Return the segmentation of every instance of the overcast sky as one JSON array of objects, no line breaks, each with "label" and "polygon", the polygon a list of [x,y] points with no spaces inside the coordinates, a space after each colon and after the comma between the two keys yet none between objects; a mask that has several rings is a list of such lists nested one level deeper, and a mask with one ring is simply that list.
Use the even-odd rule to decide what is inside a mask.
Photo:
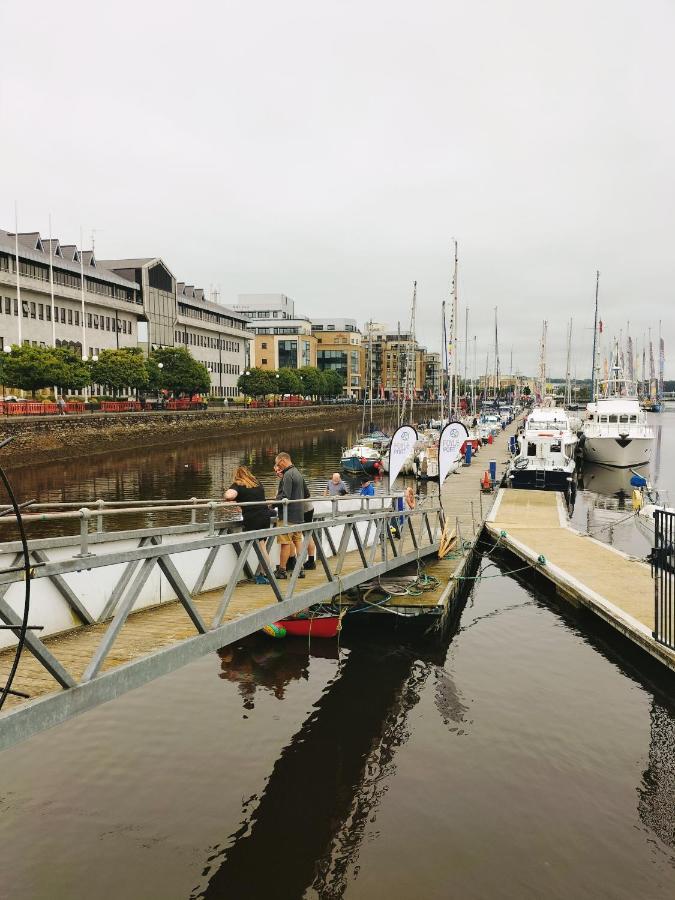
[{"label": "overcast sky", "polygon": [[94,230],[99,258],[161,255],[179,280],[219,289],[221,302],[234,303],[238,293],[283,292],[293,297],[300,313],[408,323],[413,280],[418,280],[418,337],[434,350],[440,343],[440,304],[451,288],[451,238],[459,239],[461,334],[468,304],[470,335],[477,335],[479,371],[492,347],[494,306],[499,306],[501,365],[529,373],[536,369],[542,318],[549,321],[549,369],[554,376],[564,370],[566,321],[574,316],[576,370],[580,378],[589,374],[595,270],[600,269],[601,314],[609,335],[630,324],[636,338],[663,318],[667,352],[673,345],[675,116],[675,5],[672,1],[574,0],[387,2],[299,0],[194,0],[190,4],[136,0],[10,3],[0,0],[0,226],[13,230],[15,199],[19,206],[19,229],[46,232],[50,210],[56,235],[69,243]]}]

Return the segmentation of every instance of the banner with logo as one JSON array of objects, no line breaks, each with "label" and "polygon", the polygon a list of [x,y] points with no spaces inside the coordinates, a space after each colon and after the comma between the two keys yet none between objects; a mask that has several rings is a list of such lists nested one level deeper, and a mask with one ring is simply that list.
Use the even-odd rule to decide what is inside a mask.
[{"label": "banner with logo", "polygon": [[415,444],[417,440],[417,432],[412,426],[404,425],[397,429],[392,438],[389,449],[389,474],[390,484],[393,484],[401,470],[404,463],[413,453]]},{"label": "banner with logo", "polygon": [[452,422],[445,426],[441,433],[439,444],[439,456],[438,460],[439,470],[439,484],[442,485],[450,470],[459,457],[462,445],[469,436],[466,427],[460,422]]}]

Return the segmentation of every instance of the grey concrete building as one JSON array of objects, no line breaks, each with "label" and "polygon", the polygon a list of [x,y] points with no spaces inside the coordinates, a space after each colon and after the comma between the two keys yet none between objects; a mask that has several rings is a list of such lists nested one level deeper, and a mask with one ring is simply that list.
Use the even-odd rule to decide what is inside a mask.
[{"label": "grey concrete building", "polygon": [[185,346],[195,358],[205,365],[211,376],[211,395],[232,398],[238,396],[237,379],[246,366],[248,341],[253,336],[246,329],[246,318],[240,313],[207,299],[203,290],[177,281],[165,262],[159,256],[132,259],[106,260],[99,263],[119,276],[134,280],[138,285],[146,322],[139,330],[139,344],[148,352],[161,347]]},{"label": "grey concrete building", "polygon": [[[38,232],[18,234],[0,230],[0,347],[15,344],[70,346],[88,356],[97,355],[101,350],[137,346],[139,321],[145,318],[138,283],[105,269],[96,261],[93,251],[82,251],[74,245],[62,245],[57,239],[43,240]],[[18,278],[16,267],[18,243]]]}]

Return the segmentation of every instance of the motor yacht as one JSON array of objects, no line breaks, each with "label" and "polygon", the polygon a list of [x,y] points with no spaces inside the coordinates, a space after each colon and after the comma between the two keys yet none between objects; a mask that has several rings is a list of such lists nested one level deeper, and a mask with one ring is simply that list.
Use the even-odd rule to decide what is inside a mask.
[{"label": "motor yacht", "polygon": [[551,490],[559,490],[569,493],[573,488],[576,470],[575,456],[578,436],[570,429],[568,418],[563,409],[552,407],[535,407],[526,418],[523,430],[519,438],[519,449],[509,468],[508,479],[510,487]]}]

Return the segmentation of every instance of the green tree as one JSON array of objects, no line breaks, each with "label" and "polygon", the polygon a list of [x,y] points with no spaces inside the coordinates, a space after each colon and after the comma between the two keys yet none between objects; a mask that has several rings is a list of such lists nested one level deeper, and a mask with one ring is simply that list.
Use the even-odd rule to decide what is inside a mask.
[{"label": "green tree", "polygon": [[341,395],[344,387],[344,379],[339,373],[334,370],[326,370],[322,373],[324,382],[323,389],[324,395],[333,398]]},{"label": "green tree", "polygon": [[273,393],[277,390],[277,380],[272,372],[256,367],[239,376],[238,383],[238,387],[245,395],[257,398]]},{"label": "green tree", "polygon": [[318,368],[310,366],[306,366],[298,369],[298,374],[301,380],[304,394],[313,397],[320,395],[322,387],[322,374]]},{"label": "green tree", "polygon": [[91,383],[90,365],[83,359],[79,353],[69,347],[57,347],[52,350],[57,360],[57,364],[53,376],[52,383],[63,391],[68,390],[81,390]]},{"label": "green tree", "polygon": [[528,396],[528,398],[531,394],[531,389],[529,386],[525,386],[522,392],[524,396]]},{"label": "green tree", "polygon": [[210,374],[205,366],[194,359],[187,349],[182,347],[166,347],[155,350],[150,356],[146,365],[150,386],[156,390],[167,390],[174,395],[187,394],[191,397],[199,393],[208,394],[211,386]]},{"label": "green tree", "polygon": [[302,391],[303,387],[301,380],[296,370],[287,367],[283,367],[277,371],[279,376],[277,383],[277,389],[279,394],[298,394]]},{"label": "green tree", "polygon": [[122,349],[110,349],[102,350],[96,362],[91,364],[91,379],[95,384],[104,385],[115,390],[130,388],[140,390],[147,388],[150,380],[150,376],[142,350],[138,348],[126,348]]},{"label": "green tree", "polygon": [[5,384],[30,391],[34,398],[37,390],[53,386],[63,389],[80,389],[90,383],[89,367],[75,352],[67,348],[36,347],[27,345],[20,346],[14,345],[10,354],[3,354],[3,379]]}]

